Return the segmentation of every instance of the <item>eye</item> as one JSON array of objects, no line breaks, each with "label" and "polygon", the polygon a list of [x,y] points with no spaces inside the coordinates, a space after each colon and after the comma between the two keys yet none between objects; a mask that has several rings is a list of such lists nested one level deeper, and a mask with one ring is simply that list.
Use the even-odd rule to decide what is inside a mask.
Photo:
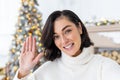
[{"label": "eye", "polygon": [[52,38],[55,40],[59,39],[59,37],[60,36],[56,35]]},{"label": "eye", "polygon": [[72,30],[71,29],[67,29],[65,32],[65,34],[67,34],[71,32]]}]

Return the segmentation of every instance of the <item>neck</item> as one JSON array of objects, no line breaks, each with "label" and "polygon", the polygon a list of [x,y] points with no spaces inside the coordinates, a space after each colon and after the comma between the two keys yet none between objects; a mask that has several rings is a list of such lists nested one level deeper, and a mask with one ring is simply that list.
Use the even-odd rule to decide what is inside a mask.
[{"label": "neck", "polygon": [[93,56],[93,54],[91,54],[89,48],[84,48],[82,52],[78,53],[80,54],[74,57],[70,56],[63,52],[62,53],[61,60],[64,64],[69,65],[74,65],[72,66],[80,64],[85,64],[90,61]]},{"label": "neck", "polygon": [[81,50],[78,50],[75,55],[72,55],[72,57],[75,57],[81,54]]}]

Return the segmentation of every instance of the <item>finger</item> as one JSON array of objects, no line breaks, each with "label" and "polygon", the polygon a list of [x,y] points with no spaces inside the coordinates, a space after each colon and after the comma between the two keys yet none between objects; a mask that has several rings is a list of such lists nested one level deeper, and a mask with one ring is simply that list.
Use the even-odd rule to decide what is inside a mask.
[{"label": "finger", "polygon": [[29,51],[33,50],[32,49],[32,45],[33,41],[32,40],[32,36],[30,36],[29,39]]},{"label": "finger", "polygon": [[34,60],[34,63],[37,64],[40,59],[44,56],[44,55],[43,51],[42,53],[39,53]]},{"label": "finger", "polygon": [[36,49],[36,39],[34,37],[33,40],[32,51],[33,52],[35,53]]},{"label": "finger", "polygon": [[25,51],[26,42],[24,42],[22,48],[21,53],[23,54]]},{"label": "finger", "polygon": [[29,47],[29,38],[27,38],[26,41],[25,51],[27,52]]}]

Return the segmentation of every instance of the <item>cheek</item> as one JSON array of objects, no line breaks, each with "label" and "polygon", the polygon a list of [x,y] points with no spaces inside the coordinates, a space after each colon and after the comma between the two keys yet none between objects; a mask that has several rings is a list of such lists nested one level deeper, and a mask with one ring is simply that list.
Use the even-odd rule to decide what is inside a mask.
[{"label": "cheek", "polygon": [[58,46],[59,50],[61,45],[60,42],[61,41],[54,41],[54,42],[57,48]]},{"label": "cheek", "polygon": [[77,46],[79,46],[80,48],[81,44],[81,39],[80,34],[76,35],[72,35],[71,38],[76,44],[77,42]]},{"label": "cheek", "polygon": [[78,33],[77,35],[75,34],[68,37],[75,41],[80,41],[80,35]]}]

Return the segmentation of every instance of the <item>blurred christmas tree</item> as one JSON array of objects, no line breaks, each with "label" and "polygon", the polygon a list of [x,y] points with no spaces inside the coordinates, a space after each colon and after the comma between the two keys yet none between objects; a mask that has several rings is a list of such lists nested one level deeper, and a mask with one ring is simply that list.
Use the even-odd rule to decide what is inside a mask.
[{"label": "blurred christmas tree", "polygon": [[[37,8],[38,4],[36,0],[20,0],[22,1],[22,5],[19,11],[18,21],[16,25],[16,31],[13,36],[12,44],[10,50],[10,59],[6,66],[6,72],[7,80],[12,80],[19,66],[19,57],[22,45],[26,38],[27,37],[31,35],[35,37],[36,39],[36,43],[38,52],[40,52],[42,49],[40,41],[41,37],[42,24],[41,21],[42,21],[41,14],[38,10]],[[34,69],[34,70],[37,69],[38,65],[39,67],[40,65],[39,63]]]}]

